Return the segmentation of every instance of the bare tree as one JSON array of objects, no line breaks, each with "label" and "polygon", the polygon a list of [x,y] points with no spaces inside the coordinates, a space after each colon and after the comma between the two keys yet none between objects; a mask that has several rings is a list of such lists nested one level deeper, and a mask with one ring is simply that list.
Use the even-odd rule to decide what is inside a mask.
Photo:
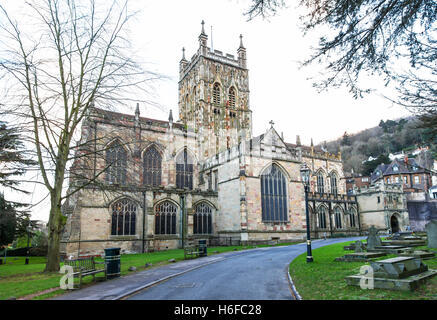
[{"label": "bare tree", "polygon": [[[393,82],[396,93],[387,98],[391,101],[419,114],[425,126],[431,128],[437,121],[437,83],[436,78],[437,68],[435,63],[437,46],[437,6],[434,0],[301,0],[298,5],[306,10],[301,16],[302,28],[305,34],[314,30],[323,32],[313,54],[303,62],[304,66],[312,64],[324,65],[320,78],[313,79],[315,86],[322,90],[343,85],[347,86],[355,99],[376,89],[362,83],[363,76],[376,75],[387,85]],[[276,14],[277,10],[285,7],[285,2],[276,0],[252,0],[251,5],[246,13],[251,19],[257,16],[265,17]]]},{"label": "bare tree", "polygon": [[5,91],[8,103],[1,107],[2,113],[20,122],[23,130],[33,144],[42,183],[48,191],[50,199],[50,213],[48,225],[48,257],[45,272],[54,272],[59,270],[60,258],[59,250],[61,233],[66,221],[61,212],[62,202],[81,188],[97,180],[101,173],[85,174],[87,181],[65,190],[69,165],[97,150],[85,145],[94,143],[93,139],[79,139],[81,123],[95,103],[108,108],[129,102],[128,97],[139,90],[147,95],[150,81],[160,77],[153,73],[144,71],[128,52],[129,42],[126,36],[127,25],[132,16],[128,11],[127,0],[121,2],[114,0],[109,3],[105,1],[44,0],[25,2],[30,14],[26,16],[13,17],[7,10],[5,5],[0,5],[0,78],[7,83]]}]

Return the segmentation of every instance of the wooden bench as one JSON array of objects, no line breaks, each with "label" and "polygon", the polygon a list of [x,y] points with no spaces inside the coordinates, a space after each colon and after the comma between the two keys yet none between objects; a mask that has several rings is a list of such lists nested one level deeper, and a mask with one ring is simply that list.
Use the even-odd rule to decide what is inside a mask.
[{"label": "wooden bench", "polygon": [[106,280],[106,267],[102,268],[96,268],[96,264],[105,264],[105,262],[96,262],[93,257],[89,257],[85,258],[82,258],[66,260],[64,261],[64,265],[67,265],[73,267],[73,277],[79,277],[79,289],[81,286],[82,278],[89,275],[93,275],[93,281],[96,282],[95,274],[102,272],[105,272],[105,278]]},{"label": "wooden bench", "polygon": [[184,259],[187,259],[187,256],[191,258],[195,257],[199,257],[199,248],[196,246],[189,246],[184,248]]}]

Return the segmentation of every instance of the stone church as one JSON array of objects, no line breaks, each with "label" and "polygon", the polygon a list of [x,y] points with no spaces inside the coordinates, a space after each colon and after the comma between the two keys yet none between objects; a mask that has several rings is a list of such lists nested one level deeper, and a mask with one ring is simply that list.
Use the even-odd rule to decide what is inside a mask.
[{"label": "stone church", "polygon": [[207,239],[212,243],[233,239],[243,243],[253,243],[275,239],[279,241],[301,240],[306,238],[305,192],[300,173],[301,166],[305,163],[311,169],[310,190],[308,197],[311,233],[313,237],[359,234],[361,230],[356,197],[347,195],[340,154],[330,154],[318,147],[301,145],[299,137],[295,143],[287,143],[276,131],[272,121],[268,131],[259,136],[252,137],[252,113],[249,102],[249,84],[246,52],[241,35],[236,57],[207,47],[207,38],[202,21],[198,50],[188,62],[185,57],[185,50],[179,64],[179,119],[175,122],[171,110],[167,122],[140,116],[138,104],[134,115],[113,112],[94,107],[89,111],[82,124],[81,148],[71,170],[69,189],[82,185],[82,189],[71,196],[63,205],[63,213],[68,217],[61,243],[61,252],[69,256],[101,254],[104,248],[119,247],[125,252],[142,252],[182,247],[182,239]]}]

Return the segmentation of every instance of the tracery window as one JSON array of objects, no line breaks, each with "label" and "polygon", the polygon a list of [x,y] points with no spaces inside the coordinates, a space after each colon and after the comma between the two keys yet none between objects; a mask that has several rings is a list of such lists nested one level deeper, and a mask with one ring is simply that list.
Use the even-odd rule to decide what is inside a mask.
[{"label": "tracery window", "polygon": [[188,152],[186,148],[176,157],[176,188],[187,188],[191,191],[193,188],[193,161]]},{"label": "tracery window", "polygon": [[112,183],[125,184],[126,180],[127,155],[126,151],[121,145],[118,141],[114,141],[108,148],[106,151],[106,166],[108,167],[106,175],[106,181]]},{"label": "tracery window", "polygon": [[229,103],[230,107],[235,108],[236,96],[235,92],[235,88],[233,87],[232,86],[229,90]]},{"label": "tracery window", "polygon": [[282,172],[276,164],[272,164],[269,168],[267,168],[261,176],[261,177],[262,222],[288,222],[287,207],[287,180]]},{"label": "tracery window", "polygon": [[215,105],[219,105],[220,103],[220,87],[219,83],[215,83],[213,87],[213,102]]},{"label": "tracery window", "polygon": [[144,154],[143,163],[143,181],[144,185],[157,186],[161,185],[161,170],[162,158],[160,154],[154,146],[150,146]]},{"label": "tracery window", "polygon": [[176,234],[176,225],[177,209],[176,205],[169,201],[164,201],[157,205],[155,209],[155,234],[159,234],[163,235],[168,234]]},{"label": "tracery window", "polygon": [[351,207],[353,208],[350,208],[350,215],[349,213],[350,219],[350,226],[352,227],[356,227],[356,212],[355,208]]},{"label": "tracery window", "polygon": [[331,173],[330,179],[331,185],[331,193],[337,195],[338,193],[337,181],[337,177],[335,173]]},{"label": "tracery window", "polygon": [[318,210],[318,216],[319,224],[319,228],[324,229],[326,228],[326,207],[324,206],[320,206]]},{"label": "tracery window", "polygon": [[317,192],[320,193],[324,193],[324,179],[323,174],[320,170],[317,174]]},{"label": "tracery window", "polygon": [[338,206],[334,208],[334,212],[335,226],[337,229],[341,229],[342,228],[341,211],[341,210]]},{"label": "tracery window", "polygon": [[111,235],[136,235],[136,214],[137,208],[136,204],[132,201],[127,199],[122,199],[113,204],[111,208],[112,212]]},{"label": "tracery window", "polygon": [[196,234],[212,234],[212,210],[211,206],[204,202],[203,202],[196,206],[195,214],[194,212],[193,219],[193,233]]}]

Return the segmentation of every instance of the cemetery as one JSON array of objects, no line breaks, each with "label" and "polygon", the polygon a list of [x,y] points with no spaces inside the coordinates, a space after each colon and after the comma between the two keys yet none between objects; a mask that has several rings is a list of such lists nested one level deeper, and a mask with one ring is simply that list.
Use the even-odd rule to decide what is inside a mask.
[{"label": "cemetery", "polygon": [[[411,233],[379,234],[380,230],[370,226],[367,236],[360,241],[353,241],[335,244],[313,250],[314,263],[310,264],[306,263],[304,255],[298,257],[290,263],[289,272],[297,291],[303,300],[437,300],[437,257],[437,243],[433,242],[437,239],[437,222],[433,221],[426,226],[427,233]],[[393,240],[405,241],[402,245],[392,243]],[[423,241],[424,245],[418,246],[414,241]],[[314,282],[315,277],[321,281]],[[407,243],[405,240],[414,242]]]},{"label": "cemetery", "polygon": [[[428,249],[415,250],[414,247],[425,246],[427,243],[427,239],[431,238],[430,245],[433,247],[437,229],[436,227],[436,221],[431,221],[427,226],[427,233],[425,237],[413,236],[411,232],[398,233],[390,237],[390,240],[382,241],[378,234],[378,230],[374,226],[370,226],[366,244],[367,252],[363,252],[364,245],[360,241],[356,241],[355,246],[355,253],[350,253],[346,254],[342,257],[335,259],[335,261],[368,261],[370,264],[369,272],[365,275],[361,273],[356,275],[352,275],[345,278],[348,285],[359,286],[363,289],[363,280],[371,284],[372,289],[376,288],[396,290],[415,290],[419,285],[437,274],[437,270],[431,269],[423,262],[423,259],[433,259],[436,255]],[[398,257],[384,259],[376,261],[372,261],[373,258],[378,258],[388,254],[394,254]]]}]

